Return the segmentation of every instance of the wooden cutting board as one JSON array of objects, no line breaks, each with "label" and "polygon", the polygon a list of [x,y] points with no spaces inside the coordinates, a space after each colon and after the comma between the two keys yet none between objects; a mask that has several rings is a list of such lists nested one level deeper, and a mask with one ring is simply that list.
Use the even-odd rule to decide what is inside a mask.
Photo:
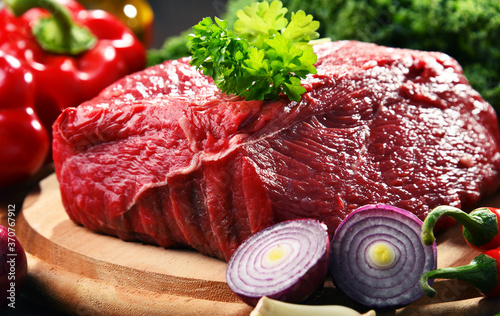
[{"label": "wooden cutting board", "polygon": [[[125,242],[113,237],[94,233],[74,224],[67,216],[62,205],[57,181],[54,174],[41,182],[40,189],[30,194],[25,201],[23,210],[16,220],[16,233],[28,255],[29,273],[28,281],[24,291],[28,296],[54,308],[71,314],[84,315],[249,315],[252,309],[237,299],[225,282],[225,262],[204,256],[189,250],[167,250],[159,247],[133,242]],[[438,280],[433,284],[438,293],[434,299],[425,297],[405,308],[377,313],[377,315],[493,315],[500,310],[500,299],[484,299],[477,291],[466,284],[453,280]],[[467,246],[460,235],[460,227],[456,225],[438,238],[438,267],[465,265],[478,254]],[[324,288],[312,299],[311,304],[343,304],[357,309],[362,312],[367,309],[357,305],[336,290],[329,279]],[[500,206],[500,195],[484,202],[481,206]]]}]

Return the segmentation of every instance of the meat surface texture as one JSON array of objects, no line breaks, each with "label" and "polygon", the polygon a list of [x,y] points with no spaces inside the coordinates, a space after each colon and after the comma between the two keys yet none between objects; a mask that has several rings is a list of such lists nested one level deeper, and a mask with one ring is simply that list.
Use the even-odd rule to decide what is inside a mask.
[{"label": "meat surface texture", "polygon": [[124,78],[104,90],[100,95],[76,108],[65,109],[54,125],[54,161],[64,206],[73,221],[94,231],[117,236],[125,240],[138,240],[166,247],[190,247],[204,254],[227,260],[241,242],[252,234],[276,222],[298,218],[316,218],[327,224],[331,237],[340,222],[354,209],[367,204],[386,203],[411,211],[422,219],[433,207],[445,204],[467,209],[474,206],[481,198],[491,194],[498,188],[500,165],[498,121],[494,110],[468,83],[458,63],[445,54],[383,47],[361,42],[342,41],[315,45],[317,74],[309,76],[301,82],[307,90],[299,103],[283,98],[275,102],[247,101],[220,93],[211,80],[191,67],[187,58],[166,62]]}]

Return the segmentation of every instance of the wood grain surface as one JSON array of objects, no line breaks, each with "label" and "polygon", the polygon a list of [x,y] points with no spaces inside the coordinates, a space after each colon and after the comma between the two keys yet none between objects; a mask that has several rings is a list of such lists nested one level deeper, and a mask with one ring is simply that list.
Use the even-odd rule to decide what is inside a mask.
[{"label": "wood grain surface", "polygon": [[[56,178],[52,175],[41,182],[39,189],[33,192],[25,199],[22,211],[16,219],[17,236],[28,254],[29,272],[28,282],[24,291],[31,298],[60,311],[77,315],[249,315],[252,309],[237,299],[225,282],[225,262],[188,250],[173,250],[135,242],[125,242],[113,237],[94,233],[74,224],[67,216],[62,205]],[[435,298],[424,297],[409,306],[397,310],[379,311],[376,315],[482,315],[494,315],[500,311],[500,298],[483,298],[475,289],[464,283],[454,280],[436,280],[434,287],[438,292]],[[468,247],[461,237],[459,224],[455,226],[438,237],[438,267],[463,265],[469,263],[478,253]],[[363,312],[367,309],[351,301],[341,293],[327,280],[324,287],[311,300],[308,304],[342,304]],[[500,196],[482,202],[481,206],[500,206]]]}]

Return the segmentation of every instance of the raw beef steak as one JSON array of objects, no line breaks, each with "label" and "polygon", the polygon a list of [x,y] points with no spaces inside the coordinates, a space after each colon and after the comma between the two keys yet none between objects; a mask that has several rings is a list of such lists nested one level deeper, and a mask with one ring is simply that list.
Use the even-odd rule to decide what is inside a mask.
[{"label": "raw beef steak", "polygon": [[366,43],[343,41],[316,45],[318,73],[302,81],[307,90],[299,103],[283,98],[275,102],[247,101],[220,93],[211,80],[190,67],[188,58],[166,62],[127,77],[107,88],[97,97],[76,108],[66,109],[54,125],[54,160],[64,205],[71,219],[91,230],[120,237],[125,240],[139,240],[167,247],[191,247],[205,254],[227,259],[244,239],[274,222],[295,218],[311,217],[325,221],[331,236],[341,220],[355,208],[369,203],[386,203],[412,211],[422,219],[434,206],[446,204],[467,209],[498,188],[500,164],[498,122],[494,111],[468,83],[456,61],[444,54],[382,47]]}]

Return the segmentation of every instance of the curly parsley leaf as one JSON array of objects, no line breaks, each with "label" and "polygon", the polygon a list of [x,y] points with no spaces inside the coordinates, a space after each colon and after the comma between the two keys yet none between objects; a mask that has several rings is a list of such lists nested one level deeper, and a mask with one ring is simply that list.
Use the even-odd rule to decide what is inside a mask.
[{"label": "curly parsley leaf", "polygon": [[305,77],[310,73],[317,73],[314,65],[318,59],[308,42],[318,37],[317,29],[320,24],[310,15],[306,15],[302,10],[292,14],[290,21],[284,17],[288,10],[277,0],[271,3],[265,2],[255,3],[236,13],[239,19],[235,22],[234,31],[229,29],[226,21],[215,18],[215,22],[210,18],[205,18],[193,27],[195,33],[188,36],[188,48],[192,54],[191,65],[197,67],[204,74],[212,77],[215,83],[222,92],[238,95],[249,100],[262,100],[267,99],[276,100],[281,93],[285,94],[292,100],[299,101],[305,90],[301,85],[300,79]]},{"label": "curly parsley leaf", "polygon": [[284,17],[288,10],[284,8],[280,1],[273,1],[271,4],[265,1],[263,2],[255,2],[250,6],[245,7],[241,10],[238,10],[236,14],[238,18],[234,25],[234,29],[235,33],[244,38],[253,45],[257,47],[262,48],[266,39],[270,38],[270,34],[276,34],[287,26],[288,20]]},{"label": "curly parsley leaf", "polygon": [[297,42],[308,42],[319,37],[319,34],[315,31],[319,28],[320,24],[319,22],[314,20],[312,15],[308,15],[303,11],[301,10],[296,12],[292,12],[290,22],[286,28],[283,32],[284,36],[288,37]]}]

